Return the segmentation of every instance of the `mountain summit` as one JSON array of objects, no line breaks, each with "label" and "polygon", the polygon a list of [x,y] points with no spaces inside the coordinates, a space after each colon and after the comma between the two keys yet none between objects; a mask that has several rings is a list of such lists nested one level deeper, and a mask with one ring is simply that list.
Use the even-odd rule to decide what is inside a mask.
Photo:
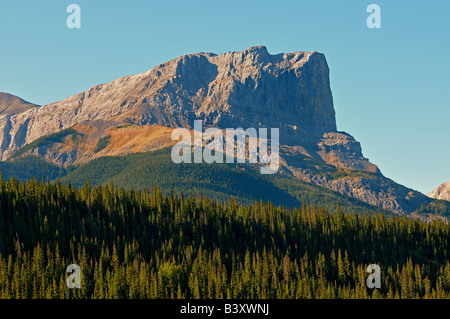
[{"label": "mountain summit", "polygon": [[432,198],[443,200],[450,201],[450,181],[448,181],[444,183],[438,186],[438,187],[428,194],[426,195]]},{"label": "mountain summit", "polygon": [[169,132],[177,127],[192,128],[195,119],[202,120],[204,127],[233,128],[279,128],[280,138],[281,173],[329,188],[344,195],[348,195],[399,214],[413,214],[419,207],[428,205],[432,200],[420,193],[399,185],[383,176],[377,167],[362,155],[361,145],[349,134],[337,131],[333,101],[329,80],[329,69],[324,55],[315,51],[269,54],[265,46],[257,46],[238,52],[229,52],[218,55],[211,53],[198,53],[185,55],[159,65],[144,73],[122,77],[107,84],[98,85],[64,100],[14,114],[10,113],[0,114],[0,136],[2,140],[0,155],[2,160],[28,155],[36,155],[61,166],[86,163],[97,157],[112,155],[125,155],[136,152],[146,152],[172,145]]},{"label": "mountain summit", "polygon": [[172,127],[192,127],[194,119],[202,119],[205,126],[232,127],[279,127],[281,143],[296,143],[300,137],[320,137],[324,132],[336,132],[335,115],[329,81],[327,64],[324,55],[316,52],[299,52],[270,55],[265,47],[259,45],[240,52],[230,52],[218,55],[210,53],[198,53],[183,56],[157,66],[151,70],[140,74],[122,77],[107,84],[94,86],[87,91],[27,113],[4,119],[0,124],[0,132],[5,136],[10,136],[10,143],[1,147],[0,151],[5,159],[15,150],[39,137],[59,131],[85,121],[101,120],[121,122],[140,125],[155,124]]},{"label": "mountain summit", "polygon": [[10,115],[20,113],[36,107],[38,107],[38,105],[33,104],[26,101],[18,97],[8,93],[0,92],[0,115]]}]

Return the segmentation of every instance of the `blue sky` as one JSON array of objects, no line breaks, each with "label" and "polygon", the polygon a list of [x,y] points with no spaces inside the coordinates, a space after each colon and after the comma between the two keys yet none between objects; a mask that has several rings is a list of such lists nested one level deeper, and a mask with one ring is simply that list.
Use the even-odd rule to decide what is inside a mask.
[{"label": "blue sky", "polygon": [[[450,178],[450,79],[450,1],[441,0],[419,1],[384,0],[246,1],[216,1],[82,0],[28,0],[0,1],[0,91],[11,93],[34,103],[41,104],[57,101],[100,83],[105,83],[124,75],[140,73],[177,56],[201,51],[219,53],[242,50],[255,45],[265,45],[271,54],[296,51],[318,51],[325,54],[330,68],[330,76],[337,118],[338,129],[352,134],[362,145],[364,155],[377,165],[386,176],[404,185],[426,193]],[[381,29],[370,29],[366,27],[367,7],[371,2],[381,6]],[[68,29],[66,8],[73,2],[81,7],[81,29]]]}]

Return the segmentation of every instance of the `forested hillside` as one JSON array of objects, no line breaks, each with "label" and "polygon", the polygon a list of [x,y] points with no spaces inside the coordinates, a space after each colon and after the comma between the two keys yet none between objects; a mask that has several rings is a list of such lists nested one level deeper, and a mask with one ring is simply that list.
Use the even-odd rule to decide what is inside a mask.
[{"label": "forested hillside", "polygon": [[60,180],[64,185],[70,182],[73,186],[80,187],[89,179],[92,186],[111,183],[127,189],[143,190],[158,186],[164,195],[169,195],[171,190],[176,194],[183,192],[187,196],[201,194],[215,200],[227,202],[231,198],[238,200],[239,204],[248,205],[261,200],[291,208],[301,206],[302,202],[334,209],[337,201],[347,210],[357,213],[373,214],[377,212],[391,213],[353,198],[332,191],[326,188],[307,183],[281,174],[267,175],[261,175],[257,164],[173,164],[170,155],[170,147],[158,151],[132,154],[125,156],[107,156],[92,160],[87,164],[63,168],[47,162],[40,158],[32,156],[23,157],[13,161],[0,162],[0,168],[5,179],[12,177],[16,178],[20,181],[27,181],[35,177],[39,180]]},{"label": "forested hillside", "polygon": [[[450,298],[449,225],[441,222],[426,223],[396,216],[349,214],[338,205],[331,211],[304,203],[301,207],[289,210],[260,202],[256,202],[249,206],[243,206],[232,200],[226,205],[200,196],[164,195],[156,187],[151,191],[129,191],[112,184],[94,187],[87,184],[79,188],[58,183],[32,181],[21,183],[13,179],[6,181],[0,179],[0,297],[5,298],[366,298]],[[366,266],[373,263],[382,267],[381,288],[373,291],[366,288]],[[67,289],[66,284],[66,266],[78,263],[82,272],[81,289]]]}]

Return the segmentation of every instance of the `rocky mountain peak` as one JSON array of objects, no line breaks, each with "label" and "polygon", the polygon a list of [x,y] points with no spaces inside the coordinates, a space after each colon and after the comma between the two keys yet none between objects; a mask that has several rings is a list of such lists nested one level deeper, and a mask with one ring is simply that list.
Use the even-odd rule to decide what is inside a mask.
[{"label": "rocky mountain peak", "polygon": [[202,119],[205,126],[230,127],[271,127],[280,129],[280,142],[287,144],[297,144],[303,139],[312,137],[319,138],[325,133],[336,131],[335,115],[328,75],[329,71],[324,55],[316,52],[296,52],[271,55],[264,46],[257,46],[238,52],[229,52],[218,55],[210,53],[198,53],[183,56],[157,66],[151,70],[140,74],[122,77],[107,84],[99,85],[61,101],[46,105],[35,111],[16,114],[11,117],[0,117],[0,134],[5,138],[0,151],[4,160],[14,151],[38,138],[73,126],[80,122],[93,120],[116,121],[139,125],[156,124],[171,127],[181,126],[190,128],[193,124],[194,119]]},{"label": "rocky mountain peak", "polygon": [[38,107],[38,105],[30,103],[14,95],[8,93],[0,92],[0,116],[3,115],[10,115],[20,113],[36,107]]},{"label": "rocky mountain peak", "polygon": [[443,200],[450,201],[450,181],[448,181],[444,183],[438,186],[438,187],[428,194],[426,195],[431,198]]},{"label": "rocky mountain peak", "polygon": [[399,214],[411,214],[420,207],[428,205],[432,200],[422,194],[397,184],[383,176],[376,166],[363,157],[361,146],[351,135],[337,130],[327,62],[324,55],[315,51],[311,52],[300,51],[288,53],[270,54],[265,46],[255,46],[242,51],[219,54],[201,52],[182,56],[163,63],[146,72],[119,78],[109,83],[98,85],[60,101],[36,108],[32,107],[20,112],[0,112],[0,156],[3,161],[14,156],[37,155],[58,165],[67,165],[85,163],[97,157],[150,151],[171,145],[170,133],[173,128],[180,127],[192,128],[195,120],[202,120],[204,130],[208,127],[229,128],[279,128],[281,172],[359,199]]}]

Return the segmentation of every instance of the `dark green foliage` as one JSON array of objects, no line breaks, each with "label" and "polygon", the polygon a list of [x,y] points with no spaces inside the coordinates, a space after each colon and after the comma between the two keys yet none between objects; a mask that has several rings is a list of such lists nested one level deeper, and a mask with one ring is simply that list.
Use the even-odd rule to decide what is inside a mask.
[{"label": "dark green foliage", "polygon": [[371,178],[376,175],[375,173],[364,171],[348,169],[340,168],[335,168],[335,170],[332,174],[331,177],[334,181],[335,180],[346,178]]},{"label": "dark green foliage", "polygon": [[36,148],[49,146],[55,143],[62,143],[67,136],[71,135],[72,140],[75,140],[83,136],[72,128],[68,128],[55,133],[41,137],[28,144],[24,146],[14,153],[13,158],[18,158],[27,152],[31,150]]},{"label": "dark green foliage", "polygon": [[21,181],[28,180],[35,177],[40,180],[43,179],[47,180],[48,179],[53,180],[64,176],[67,174],[67,170],[63,168],[47,162],[40,157],[32,156],[28,156],[20,158],[13,161],[0,161],[0,170],[3,174],[3,178],[8,179],[13,177]]},{"label": "dark green foliage", "polygon": [[288,207],[298,207],[303,202],[334,209],[336,202],[340,201],[342,207],[352,212],[373,214],[378,211],[386,214],[390,213],[355,199],[339,194],[328,189],[303,182],[281,174],[269,175],[260,175],[258,166],[246,164],[174,164],[170,158],[170,149],[164,149],[159,151],[135,154],[119,157],[102,157],[80,166],[65,168],[54,165],[34,156],[23,157],[12,161],[0,162],[0,168],[5,179],[12,177],[16,178],[20,181],[26,181],[35,177],[39,180],[53,180],[60,179],[62,183],[71,182],[73,186],[81,187],[89,177],[93,186],[112,182],[128,189],[150,189],[154,186],[158,186],[164,194],[168,195],[171,189],[178,194],[183,190],[186,196],[195,195],[199,192],[212,199],[226,202],[231,198],[235,198],[242,204],[251,204],[256,200],[269,201],[276,205]]},{"label": "dark green foliage", "polygon": [[[199,192],[212,199],[226,202],[231,198],[235,198],[242,204],[247,205],[260,200],[271,202],[277,206],[284,206],[290,208],[300,206],[303,202],[333,210],[338,200],[342,208],[349,212],[356,213],[373,214],[379,212],[389,216],[391,213],[353,198],[335,192],[326,188],[317,186],[282,174],[266,175],[260,175],[259,166],[252,164],[174,164],[170,157],[170,148],[151,152],[131,154],[126,156],[114,156],[102,157],[91,161],[86,164],[64,168],[54,165],[34,156],[21,157],[12,161],[0,162],[0,169],[3,173],[4,178],[14,177],[21,181],[25,181],[35,177],[39,179],[52,180],[60,179],[62,183],[71,182],[73,186],[81,187],[89,177],[93,186],[112,183],[130,189],[141,190],[145,188],[150,189],[154,186],[159,186],[163,194],[168,195],[171,189],[176,193],[184,192],[186,196],[195,195]],[[428,205],[421,208],[417,213],[428,216],[433,215],[449,217],[450,205],[447,201],[433,201]],[[368,172],[356,173],[352,171],[347,171],[341,174],[336,172],[336,176],[357,176],[354,174],[366,174],[370,176]]]},{"label": "dark green foliage", "polygon": [[[5,298],[395,298],[450,298],[450,273],[449,226],[441,222],[426,223],[396,216],[348,214],[338,206],[332,215],[325,209],[304,204],[299,208],[288,210],[257,202],[249,206],[242,206],[232,200],[227,204],[218,203],[201,196],[163,196],[157,186],[151,191],[127,191],[114,185],[93,187],[87,184],[78,189],[58,183],[39,183],[36,179],[23,184],[11,178],[7,183],[0,179],[0,297]],[[382,269],[382,288],[373,292],[365,287],[367,264],[377,263]],[[71,263],[79,264],[82,272],[82,289],[67,289],[65,281],[67,277],[66,268]]]},{"label": "dark green foliage", "polygon": [[116,129],[119,129],[134,126],[131,124],[124,124],[117,126]]},{"label": "dark green foliage", "polygon": [[97,153],[106,148],[110,140],[111,136],[109,135],[106,136],[101,138],[100,138],[98,142],[97,141],[96,150],[95,148],[94,153]]},{"label": "dark green foliage", "polygon": [[426,206],[422,205],[420,209],[416,212],[420,215],[425,215],[442,216],[447,217],[449,216],[450,208],[450,203],[449,201],[441,200],[434,200],[434,201],[427,205]]},{"label": "dark green foliage", "polygon": [[242,204],[250,204],[257,200],[269,201],[276,205],[283,205],[287,207],[298,207],[303,202],[334,209],[337,201],[341,201],[341,206],[350,210],[372,214],[382,210],[381,209],[321,187],[306,183],[281,174],[269,175],[261,175],[257,165],[243,164],[174,164],[170,157],[170,148],[147,153],[140,153],[123,156],[99,158],[77,168],[60,180],[65,183],[69,181],[75,186],[82,186],[88,177],[93,185],[107,184],[111,182],[129,189],[150,189],[154,186],[158,186],[164,194],[168,195],[171,189],[176,193],[184,192],[186,196],[195,195],[199,192],[212,199],[227,201],[231,198],[235,198]]}]

